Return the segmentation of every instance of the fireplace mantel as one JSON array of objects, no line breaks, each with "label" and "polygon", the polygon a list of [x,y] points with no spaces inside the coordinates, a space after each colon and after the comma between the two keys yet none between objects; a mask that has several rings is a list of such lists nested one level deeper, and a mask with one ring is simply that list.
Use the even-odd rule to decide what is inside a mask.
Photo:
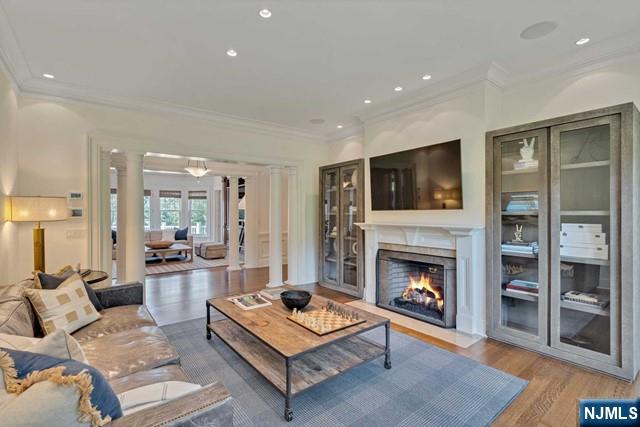
[{"label": "fireplace mantel", "polygon": [[398,246],[435,248],[455,251],[456,263],[457,291],[457,302],[458,310],[456,318],[456,328],[460,331],[472,334],[485,335],[485,309],[484,256],[483,227],[475,225],[444,225],[366,222],[355,224],[365,231],[365,282],[364,299],[370,303],[375,303],[376,283],[376,257],[380,243],[391,244]]}]

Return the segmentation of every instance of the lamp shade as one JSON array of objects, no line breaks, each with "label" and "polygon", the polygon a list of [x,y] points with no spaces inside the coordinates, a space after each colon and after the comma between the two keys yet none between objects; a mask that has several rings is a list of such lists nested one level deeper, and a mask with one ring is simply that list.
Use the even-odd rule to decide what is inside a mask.
[{"label": "lamp shade", "polygon": [[22,222],[34,222],[57,221],[65,220],[69,217],[67,199],[63,197],[11,197],[11,221]]}]

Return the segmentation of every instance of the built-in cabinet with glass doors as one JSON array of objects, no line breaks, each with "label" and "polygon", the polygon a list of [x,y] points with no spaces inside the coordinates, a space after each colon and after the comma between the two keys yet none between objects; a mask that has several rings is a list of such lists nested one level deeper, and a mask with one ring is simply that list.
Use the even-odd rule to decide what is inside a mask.
[{"label": "built-in cabinet with glass doors", "polygon": [[356,296],[362,296],[363,284],[363,232],[355,223],[364,222],[364,191],[363,187],[364,169],[364,159],[352,161],[320,168],[320,240],[321,244],[320,253],[320,284],[324,286]]},{"label": "built-in cabinet with glass doors", "polygon": [[639,259],[638,216],[639,191],[637,182],[640,163],[638,132],[640,128],[638,110],[632,103],[487,133],[487,255],[488,333],[491,337],[519,345],[627,379],[633,379],[640,365],[639,344],[640,301],[636,263]]}]

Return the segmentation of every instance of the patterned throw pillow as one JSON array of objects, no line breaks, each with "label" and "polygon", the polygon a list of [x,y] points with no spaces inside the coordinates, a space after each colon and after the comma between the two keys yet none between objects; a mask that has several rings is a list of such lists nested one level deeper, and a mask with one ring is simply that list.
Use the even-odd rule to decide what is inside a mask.
[{"label": "patterned throw pillow", "polygon": [[32,425],[41,425],[66,427],[71,426],[102,426],[123,415],[119,400],[105,378],[97,369],[74,360],[65,359],[24,351],[0,348],[0,373],[9,398],[0,409],[0,419],[14,421],[13,425],[25,426]]},{"label": "patterned throw pillow", "polygon": [[25,291],[36,312],[40,324],[45,334],[49,334],[58,329],[65,329],[69,334],[101,318],[101,316],[90,302],[82,280],[79,275],[74,274],[67,279],[55,290],[31,289]]},{"label": "patterned throw pillow", "polygon": [[[72,270],[61,270],[55,274],[48,274],[37,271],[34,277],[36,288],[45,289],[56,289],[68,278],[76,272]],[[98,311],[102,311],[103,307],[98,298],[93,288],[84,281],[85,290],[91,302]]]}]

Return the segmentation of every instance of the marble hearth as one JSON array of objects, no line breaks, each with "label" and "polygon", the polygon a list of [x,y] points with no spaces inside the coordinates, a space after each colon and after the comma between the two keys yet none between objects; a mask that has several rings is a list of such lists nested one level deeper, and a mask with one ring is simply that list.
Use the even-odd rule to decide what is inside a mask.
[{"label": "marble hearth", "polygon": [[366,222],[357,224],[365,233],[365,277],[364,300],[371,305],[376,303],[376,260],[378,249],[456,258],[456,329],[467,334],[485,336],[485,317],[484,254],[483,227],[459,225],[433,225],[411,224],[379,223]]}]

